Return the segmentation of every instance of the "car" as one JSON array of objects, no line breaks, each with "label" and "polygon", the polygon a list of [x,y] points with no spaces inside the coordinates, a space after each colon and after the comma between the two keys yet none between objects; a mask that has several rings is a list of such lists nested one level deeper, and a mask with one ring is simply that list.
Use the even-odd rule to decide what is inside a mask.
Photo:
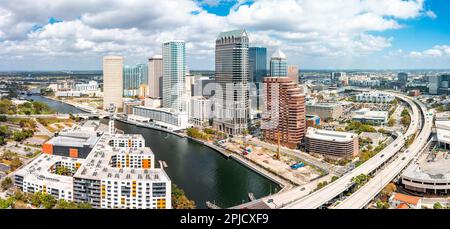
[{"label": "car", "polygon": [[383,153],[380,157],[380,158],[384,157],[384,155]]},{"label": "car", "polygon": [[402,160],[405,160],[405,157],[402,157]]},{"label": "car", "polygon": [[304,191],[305,189],[305,187],[303,187],[299,190]]}]

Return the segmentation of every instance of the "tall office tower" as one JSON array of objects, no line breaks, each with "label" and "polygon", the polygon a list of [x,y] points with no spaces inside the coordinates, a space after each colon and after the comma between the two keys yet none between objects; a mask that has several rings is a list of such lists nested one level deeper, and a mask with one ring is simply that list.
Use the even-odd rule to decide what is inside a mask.
[{"label": "tall office tower", "polygon": [[438,75],[428,76],[429,86],[429,94],[434,95],[438,94],[438,90],[440,86],[440,84],[441,76]]},{"label": "tall office tower", "polygon": [[103,84],[104,89],[103,93],[104,97],[103,100],[103,105],[104,109],[106,109],[113,105],[117,108],[122,108],[123,90],[123,57],[119,56],[105,56],[103,59]]},{"label": "tall office tower", "polygon": [[215,57],[215,78],[216,82],[214,119],[213,122],[213,127],[228,134],[235,135],[241,134],[247,127],[247,123],[249,118],[248,69],[248,47],[249,41],[247,33],[244,29],[229,31],[220,33],[216,40]]},{"label": "tall office tower", "polygon": [[272,77],[287,77],[288,75],[287,59],[285,54],[279,49],[274,53],[272,54],[270,62],[270,72]]},{"label": "tall office tower", "polygon": [[401,73],[398,73],[397,77],[398,81],[403,83],[407,83],[408,79],[408,74],[403,72],[399,72]]},{"label": "tall office tower", "polygon": [[164,108],[172,108],[180,112],[186,112],[187,106],[186,90],[185,86],[186,74],[185,41],[171,41],[163,43],[163,96],[162,94]]},{"label": "tall office tower", "polygon": [[139,96],[140,85],[148,82],[147,77],[148,79],[148,66],[144,64],[138,64],[134,66],[124,66],[123,71],[123,95],[127,97]]},{"label": "tall office tower", "polygon": [[299,82],[299,73],[298,66],[294,65],[289,65],[288,68],[288,78],[290,78],[294,83],[298,84]]},{"label": "tall office tower", "polygon": [[254,83],[255,87],[250,91],[252,104],[251,105],[252,109],[260,110],[263,104],[260,104],[262,93],[261,94],[263,78],[267,75],[267,48],[263,47],[249,47],[249,82]]},{"label": "tall office tower", "polygon": [[149,93],[149,97],[154,98],[162,98],[162,88],[163,82],[162,84],[163,70],[163,60],[162,55],[154,55],[154,56],[148,59],[148,79]]},{"label": "tall office tower", "polygon": [[266,77],[264,80],[264,90],[265,104],[263,116],[263,122],[262,127],[265,140],[273,142],[278,142],[278,137],[281,144],[291,148],[296,148],[304,137],[306,129],[306,120],[305,95],[297,84],[287,77]]}]

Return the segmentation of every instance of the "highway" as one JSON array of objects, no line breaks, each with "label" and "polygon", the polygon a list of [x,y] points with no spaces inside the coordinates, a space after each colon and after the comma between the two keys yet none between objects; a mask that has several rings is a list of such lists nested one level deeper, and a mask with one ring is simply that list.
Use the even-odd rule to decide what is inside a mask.
[{"label": "highway", "polygon": [[[405,144],[407,137],[417,132],[419,128],[419,122],[420,114],[417,105],[407,97],[399,94],[393,94],[393,95],[409,104],[412,111],[411,116],[411,123],[405,135],[398,132],[397,137],[393,142],[380,152],[364,163],[323,188],[308,195],[291,202],[285,203],[282,204],[282,208],[291,209],[313,209],[322,206],[341,194],[353,185],[352,178],[361,174],[370,174],[382,165],[401,150]],[[291,193],[293,199],[298,196],[296,192]]]},{"label": "highway", "polygon": [[419,102],[421,110],[424,115],[424,120],[423,127],[419,135],[417,136],[415,141],[409,146],[407,150],[399,154],[397,158],[372,178],[366,184],[361,187],[354,193],[348,197],[334,208],[338,209],[360,209],[365,207],[386,185],[398,176],[401,172],[413,159],[419,155],[424,145],[426,145],[431,132],[433,120],[433,116],[427,114],[427,109],[423,104]]}]

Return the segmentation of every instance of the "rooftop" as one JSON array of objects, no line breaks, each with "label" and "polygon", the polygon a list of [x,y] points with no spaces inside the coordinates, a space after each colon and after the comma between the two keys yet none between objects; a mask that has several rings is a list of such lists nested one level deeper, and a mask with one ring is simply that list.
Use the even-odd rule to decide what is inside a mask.
[{"label": "rooftop", "polygon": [[53,188],[57,187],[61,189],[73,189],[73,177],[69,176],[65,176],[52,173],[50,169],[58,162],[64,163],[83,163],[86,159],[73,158],[46,154],[42,154],[39,156],[30,163],[21,169],[16,172],[15,175],[23,176],[23,178],[33,183],[41,183]]},{"label": "rooftop", "polygon": [[70,132],[60,132],[59,135],[49,140],[47,143],[55,146],[80,147],[89,146],[91,149],[95,145],[99,138],[95,132],[77,131],[72,131]]},{"label": "rooftop", "polygon": [[271,57],[271,58],[282,59],[286,59],[286,55],[279,49],[273,53]]},{"label": "rooftop", "polygon": [[91,179],[99,179],[138,180],[147,180],[160,181],[162,182],[170,180],[166,173],[161,169],[122,168],[112,167],[110,164],[112,157],[119,154],[129,154],[153,156],[153,153],[149,147],[133,148],[114,148],[108,144],[113,138],[117,139],[118,138],[126,139],[133,138],[144,138],[140,135],[104,134],[98,142],[95,147],[88,156],[85,161],[77,171],[74,176],[78,178]]},{"label": "rooftop", "polygon": [[345,142],[352,141],[357,135],[353,133],[345,132],[340,132],[327,130],[317,129],[310,127],[307,130],[305,137],[321,140],[328,141],[332,141]]},{"label": "rooftop", "polygon": [[414,163],[407,167],[402,175],[402,176],[407,177],[414,179],[425,180],[433,182],[447,182],[450,178],[450,160],[449,153],[444,151],[440,151],[436,152],[433,152],[434,157],[429,153],[425,153],[420,156],[416,163]]},{"label": "rooftop", "polygon": [[217,40],[218,39],[229,37],[236,37],[247,36],[246,30],[244,29],[239,29],[235,30],[227,31],[219,33]]},{"label": "rooftop", "polygon": [[407,195],[400,193],[395,193],[392,198],[395,200],[397,200],[407,204],[417,205],[421,198],[419,197]]}]

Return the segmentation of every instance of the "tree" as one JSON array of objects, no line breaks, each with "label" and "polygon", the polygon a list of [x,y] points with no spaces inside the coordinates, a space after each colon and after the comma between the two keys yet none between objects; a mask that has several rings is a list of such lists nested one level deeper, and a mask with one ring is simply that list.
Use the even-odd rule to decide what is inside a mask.
[{"label": "tree", "polygon": [[391,196],[393,192],[395,192],[397,189],[396,185],[394,183],[390,183],[384,187],[382,191],[382,195],[383,194],[387,196]]},{"label": "tree", "polygon": [[388,122],[388,126],[391,127],[395,125],[396,119],[392,117],[391,117]]},{"label": "tree", "polygon": [[411,119],[409,115],[404,115],[406,116],[402,116],[401,121],[402,125],[406,127],[408,127],[411,121]]},{"label": "tree", "polygon": [[11,178],[10,177],[6,177],[1,183],[1,186],[2,190],[6,190],[10,188],[11,186],[12,188],[13,183]]},{"label": "tree", "polygon": [[22,165],[22,163],[19,157],[18,158],[17,156],[13,158],[10,164],[11,170],[14,170],[18,168]]},{"label": "tree", "polygon": [[10,131],[8,126],[0,126],[0,136],[5,137],[3,138],[8,138],[10,136],[11,132],[12,131]]},{"label": "tree", "polygon": [[58,166],[56,169],[56,174],[66,176],[71,176],[72,174],[72,172],[70,168],[66,166]]},{"label": "tree", "polygon": [[57,209],[77,209],[78,207],[76,203],[69,201],[63,200],[65,199],[62,199],[58,200],[54,208]]},{"label": "tree", "polygon": [[376,203],[378,209],[388,209],[390,207],[389,203],[384,202],[379,199],[378,199]]},{"label": "tree", "polygon": [[433,209],[443,209],[444,208],[441,204],[440,202],[437,202],[433,205]]},{"label": "tree", "polygon": [[178,209],[195,209],[196,207],[195,203],[193,200],[189,200],[186,196],[183,190],[176,185],[177,184],[172,184],[172,196],[171,194],[173,208]]},{"label": "tree", "polygon": [[331,178],[331,182],[333,182],[338,179],[340,178],[336,176],[334,176]]}]

